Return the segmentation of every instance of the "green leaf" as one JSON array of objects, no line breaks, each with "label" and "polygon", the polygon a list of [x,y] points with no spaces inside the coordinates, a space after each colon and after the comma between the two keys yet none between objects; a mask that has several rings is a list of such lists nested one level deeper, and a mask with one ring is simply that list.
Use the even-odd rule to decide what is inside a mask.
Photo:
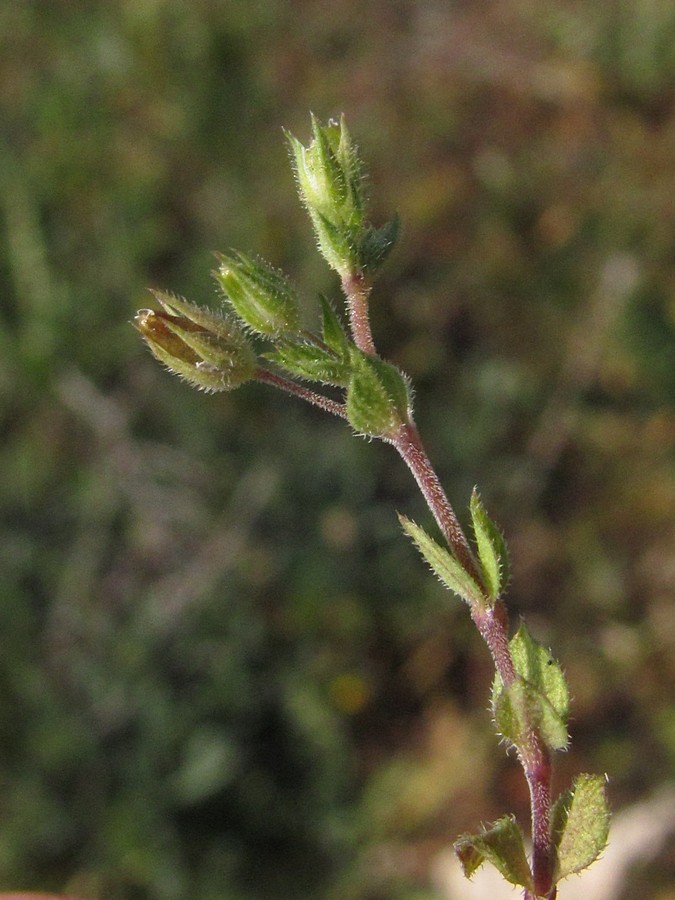
[{"label": "green leaf", "polygon": [[563,749],[568,744],[568,736],[565,724],[547,698],[536,687],[519,676],[512,683],[493,694],[493,708],[495,723],[500,733],[515,746],[521,748],[526,745],[530,729],[535,729],[547,746],[555,750]]},{"label": "green leaf", "polygon": [[600,776],[583,774],[576,777],[572,789],[561,796],[553,807],[552,816],[552,825],[557,854],[556,882],[581,871],[591,865],[599,856],[606,846],[609,831],[610,815],[605,792],[605,780]]},{"label": "green leaf", "polygon": [[486,603],[480,588],[472,577],[455,557],[448,550],[437,543],[417,524],[399,513],[399,520],[403,529],[412,539],[422,556],[442,583],[468,604],[480,606]]},{"label": "green leaf", "polygon": [[360,241],[359,254],[362,268],[371,273],[376,272],[386,260],[396,244],[400,230],[400,221],[397,214],[390,221],[380,228],[368,226],[364,232]]},{"label": "green leaf", "polygon": [[485,861],[491,862],[509,883],[532,890],[532,877],[525,851],[522,833],[513,816],[505,816],[500,819],[490,828],[475,835],[463,835],[455,842],[454,847],[466,877],[470,878]]},{"label": "green leaf", "polygon": [[324,343],[338,355],[348,357],[351,345],[344,328],[338,316],[330,303],[322,294],[319,299],[321,304],[323,324],[322,334]]},{"label": "green leaf", "polygon": [[404,375],[394,366],[382,360],[378,357],[370,356],[351,346],[351,374],[347,394],[346,409],[349,422],[356,431],[367,436],[386,438],[407,421],[409,416],[410,394],[408,382]]},{"label": "green leaf", "polygon": [[309,339],[281,341],[276,344],[274,350],[261,355],[274,362],[290,373],[305,379],[343,387],[347,386],[350,378],[351,366],[349,356],[340,356],[330,349],[318,345]]},{"label": "green leaf", "polygon": [[[553,707],[560,719],[566,722],[569,710],[569,694],[567,684],[561,668],[548,649],[533,639],[524,623],[523,622],[511,640],[509,646],[516,671],[524,679],[542,693]],[[492,690],[498,692],[502,685],[501,680],[497,674]]]},{"label": "green leaf", "polygon": [[480,500],[478,492],[474,489],[470,502],[470,509],[480,565],[486,586],[491,600],[495,601],[501,594],[509,576],[509,565],[508,554],[503,536],[498,528],[488,516]]}]

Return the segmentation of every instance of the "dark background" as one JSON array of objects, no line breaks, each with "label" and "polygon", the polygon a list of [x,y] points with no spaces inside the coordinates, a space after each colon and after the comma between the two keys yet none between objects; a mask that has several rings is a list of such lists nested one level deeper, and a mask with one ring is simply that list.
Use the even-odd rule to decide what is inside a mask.
[{"label": "dark background", "polygon": [[[454,505],[463,512],[474,483],[510,541],[514,572],[508,604],[554,652],[567,672],[573,698],[571,750],[558,759],[559,787],[578,771],[608,772],[614,808],[648,797],[675,773],[674,473],[675,6],[666,2],[332,0],[328,2],[177,0],[9,0],[0,11],[0,888],[65,888],[106,900],[254,900],[266,898],[431,899],[430,861],[459,834],[510,810],[527,820],[527,796],[519,769],[497,744],[487,710],[492,665],[463,607],[437,584],[398,529],[395,510],[430,521],[408,475],[390,447],[354,439],[344,424],[262,386],[248,385],[231,395],[200,395],[161,371],[129,324],[151,286],[175,290],[198,302],[214,302],[213,249],[256,251],[294,276],[310,308],[317,291],[338,299],[338,284],[317,253],[294,190],[281,127],[308,139],[310,109],[323,119],[343,112],[369,166],[373,220],[379,225],[398,209],[404,234],[372,297],[378,349],[414,377],[417,421]],[[627,882],[625,897],[665,898],[675,861],[667,854]]]}]

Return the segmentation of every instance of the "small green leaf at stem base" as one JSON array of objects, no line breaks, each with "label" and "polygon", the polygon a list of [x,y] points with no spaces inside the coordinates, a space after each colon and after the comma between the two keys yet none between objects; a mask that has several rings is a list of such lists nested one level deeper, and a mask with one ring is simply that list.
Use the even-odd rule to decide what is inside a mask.
[{"label": "small green leaf at stem base", "polygon": [[556,882],[581,871],[591,865],[599,856],[607,844],[610,816],[606,798],[605,781],[601,776],[582,774],[575,779],[573,787],[559,798],[554,805],[552,812],[552,829],[557,853]]},{"label": "small green leaf at stem base", "polygon": [[490,862],[509,883],[532,890],[532,876],[525,852],[522,833],[513,816],[504,816],[492,826],[474,835],[469,834],[461,836],[453,845],[466,877],[470,878],[485,861]]}]

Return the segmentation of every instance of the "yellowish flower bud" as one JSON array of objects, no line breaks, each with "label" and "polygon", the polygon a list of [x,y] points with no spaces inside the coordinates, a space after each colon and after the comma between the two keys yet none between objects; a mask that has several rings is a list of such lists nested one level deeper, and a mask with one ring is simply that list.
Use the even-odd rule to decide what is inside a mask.
[{"label": "yellowish flower bud", "polygon": [[254,351],[243,332],[234,323],[206,309],[161,292],[153,292],[163,309],[158,311],[148,309],[140,310],[135,317],[134,325],[141,334],[155,357],[166,365],[168,369],[198,388],[210,392],[232,390],[254,377],[257,363]]}]

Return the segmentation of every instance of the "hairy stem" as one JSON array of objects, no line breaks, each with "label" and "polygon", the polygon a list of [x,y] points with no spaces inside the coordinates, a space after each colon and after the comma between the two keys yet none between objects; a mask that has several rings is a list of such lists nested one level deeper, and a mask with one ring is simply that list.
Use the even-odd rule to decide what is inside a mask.
[{"label": "hairy stem", "polygon": [[474,607],[471,612],[473,621],[488,647],[494,662],[495,668],[503,682],[504,686],[510,685],[517,677],[509,645],[509,623],[508,614],[505,606],[501,600],[497,600],[493,607],[479,609]]},{"label": "hairy stem", "polygon": [[[530,793],[532,839],[532,868],[534,892],[525,891],[525,900],[536,900],[543,897],[554,900],[556,892],[551,886],[555,862],[550,829],[551,795],[551,755],[533,726],[517,751]],[[483,584],[480,571],[468,540],[424,448],[416,427],[411,418],[385,439],[393,445],[413,475],[433,516],[453,553],[478,584]],[[499,600],[491,606],[472,608],[471,615],[492,656],[495,668],[506,687],[517,677],[509,645],[509,620],[505,605]],[[356,278],[350,285],[343,284],[349,303],[350,324],[355,343],[366,353],[375,354],[369,322],[367,304],[369,288]],[[330,399],[266,369],[260,368],[255,373],[256,380],[270,384],[341,418],[347,418],[344,404]]]},{"label": "hairy stem", "polygon": [[347,302],[347,306],[350,328],[354,342],[358,348],[369,355],[373,356],[377,353],[374,343],[370,323],[368,304],[371,286],[363,273],[356,271],[342,277],[342,286]]},{"label": "hairy stem", "polygon": [[[527,781],[530,794],[532,833],[532,866],[534,893],[525,892],[525,900],[543,897],[554,900],[556,891],[551,889],[555,860],[551,837],[550,817],[551,809],[551,789],[552,771],[550,754],[547,748],[542,745],[540,740],[528,741],[527,758],[523,752],[519,753]],[[532,731],[529,738],[538,738]]]},{"label": "hairy stem", "polygon": [[315,406],[343,419],[347,418],[344,404],[340,403],[302,386],[291,380],[263,368],[258,368],[255,373],[255,380],[272,385]]},{"label": "hairy stem", "polygon": [[419,434],[414,424],[410,422],[403,425],[391,436],[387,439],[396,449],[412,473],[440,529],[456,557],[480,585],[482,581],[471,548],[437,475],[433,468],[421,442]]},{"label": "hairy stem", "polygon": [[[531,804],[533,894],[526,892],[525,900],[543,897],[554,900],[556,891],[551,888],[554,865],[554,853],[551,840],[550,822],[552,773],[550,755],[535,728],[530,727],[522,746],[518,748],[518,755],[529,789]],[[415,426],[411,420],[387,440],[396,448],[415,478],[428,506],[454,554],[468,572],[481,584],[482,580],[468,541],[427,455]],[[509,622],[507,609],[499,599],[494,605],[484,608],[472,607],[472,619],[488,647],[496,669],[506,687],[517,677],[509,645]]]}]

